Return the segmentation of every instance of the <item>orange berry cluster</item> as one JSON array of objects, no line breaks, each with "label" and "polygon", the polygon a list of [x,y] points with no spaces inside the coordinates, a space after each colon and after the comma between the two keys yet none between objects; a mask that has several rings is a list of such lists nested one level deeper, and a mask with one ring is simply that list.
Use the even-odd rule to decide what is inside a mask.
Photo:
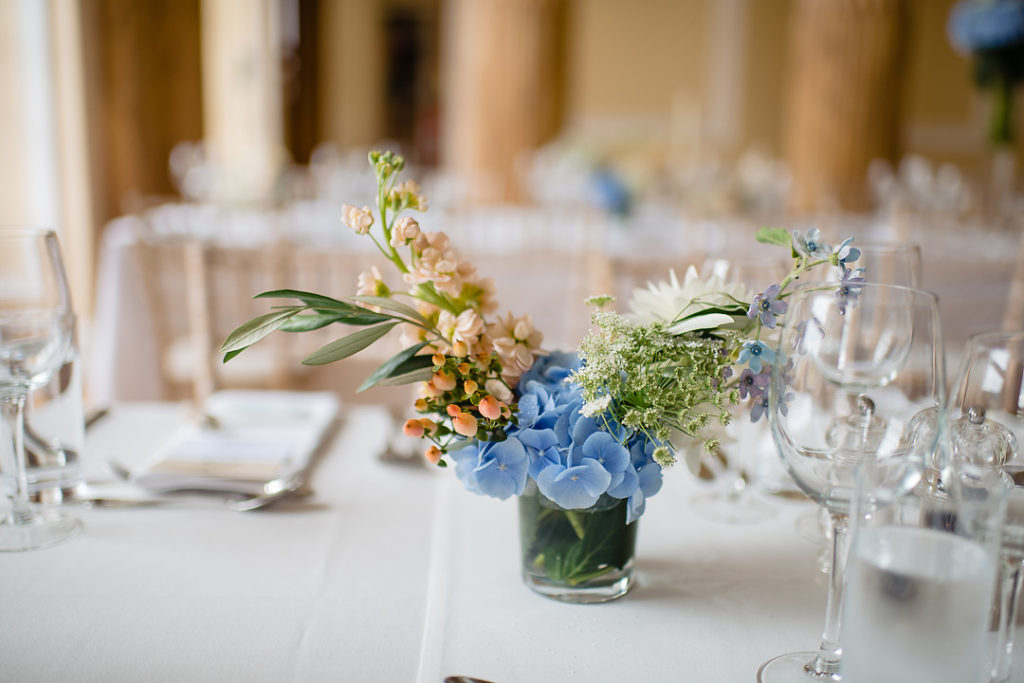
[{"label": "orange berry cluster", "polygon": [[[428,417],[410,419],[404,424],[403,433],[412,437],[429,439],[434,443],[425,450],[425,458],[438,465],[448,448],[458,437],[473,438],[481,440],[496,440],[504,437],[504,429],[512,419],[515,404],[510,405],[500,400],[486,390],[487,382],[499,382],[501,367],[493,353],[470,357],[436,353],[432,356],[434,376],[422,385],[423,396],[415,401],[415,407],[418,412],[440,417],[440,422]],[[456,353],[463,349],[455,348]]]}]

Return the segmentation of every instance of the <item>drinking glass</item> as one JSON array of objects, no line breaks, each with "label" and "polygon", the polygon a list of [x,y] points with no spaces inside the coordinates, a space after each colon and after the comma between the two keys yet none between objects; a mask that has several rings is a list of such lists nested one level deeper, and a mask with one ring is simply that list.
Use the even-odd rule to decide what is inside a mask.
[{"label": "drinking glass", "polygon": [[[922,260],[920,247],[916,243],[895,241],[855,241],[852,245],[861,251],[860,258],[852,265],[861,270],[861,277],[870,282],[918,288],[922,287]],[[812,542],[824,544],[830,539],[829,517],[823,510],[821,515],[802,515],[797,517],[794,524],[799,534]],[[826,544],[819,557],[819,565],[823,573],[827,573],[831,558]],[[834,281],[839,279],[839,270],[833,269],[828,271]]]},{"label": "drinking glass", "polygon": [[[737,524],[756,523],[774,516],[779,510],[757,496],[751,483],[762,483],[757,481],[762,475],[769,476],[757,461],[764,445],[774,451],[766,421],[752,423],[746,413],[736,414],[726,430],[718,450],[703,459],[719,485],[717,489],[695,495],[691,507],[697,514],[714,521]],[[791,261],[753,256],[742,256],[729,258],[708,258],[700,271],[702,277],[716,276],[726,283],[741,283],[753,293],[761,292],[774,283],[780,282],[789,272]],[[778,484],[780,490],[784,484]]]},{"label": "drinking glass", "polygon": [[[973,336],[968,341],[950,392],[949,449],[954,461],[1000,469],[1011,475],[1018,483],[1024,470],[1024,458],[1018,450],[1024,433],[1024,332],[997,332]],[[1015,631],[1024,574],[1024,488],[1015,485],[1011,491],[1003,533],[1000,557],[998,643],[992,671],[992,682],[1010,681]]]},{"label": "drinking glass", "polygon": [[869,282],[898,285],[919,288],[922,281],[922,260],[920,247],[915,243],[890,241],[873,241],[861,242],[855,241],[852,245],[860,250],[861,256],[853,265],[857,268],[864,268],[862,275]]},{"label": "drinking glass", "polygon": [[52,231],[28,228],[0,229],[0,408],[13,448],[0,450],[4,455],[3,470],[14,482],[10,513],[0,524],[0,551],[17,551],[46,547],[67,539],[80,529],[81,523],[54,508],[43,512],[31,503],[26,471],[25,452],[24,407],[29,392],[46,384],[63,363],[71,343],[73,318],[67,284],[56,236]]},{"label": "drinking glass", "polygon": [[825,625],[818,651],[789,653],[767,661],[758,672],[758,681],[768,683],[840,680],[840,622],[844,571],[848,540],[847,519],[853,494],[855,468],[866,459],[882,465],[899,460],[898,476],[892,486],[907,492],[916,486],[935,448],[945,407],[944,365],[936,297],[909,287],[869,283],[808,283],[795,288],[788,299],[789,306],[774,355],[767,407],[773,438],[786,469],[803,492],[828,511],[833,529]]},{"label": "drinking glass", "polygon": [[852,539],[847,568],[842,620],[842,683],[955,683],[984,680],[988,661],[987,633],[995,581],[1002,518],[1012,479],[1000,470],[963,463],[933,471],[912,493],[899,491],[903,466],[898,455],[879,467],[880,461],[865,460],[858,468],[855,500],[850,514]]}]

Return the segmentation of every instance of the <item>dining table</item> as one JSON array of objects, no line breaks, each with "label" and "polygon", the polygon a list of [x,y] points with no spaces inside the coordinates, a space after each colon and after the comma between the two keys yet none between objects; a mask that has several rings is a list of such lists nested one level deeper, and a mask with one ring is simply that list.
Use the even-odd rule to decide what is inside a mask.
[{"label": "dining table", "polygon": [[[480,497],[462,489],[452,471],[384,455],[397,428],[393,416],[381,405],[344,405],[312,464],[309,493],[254,512],[234,512],[215,496],[175,498],[160,506],[111,508],[65,503],[85,526],[78,536],[48,549],[0,555],[0,681],[332,681],[441,683],[447,676],[464,675],[498,683],[637,681],[754,681],[760,663],[779,653],[816,647],[825,614],[825,578],[816,561],[821,546],[802,537],[794,521],[818,510],[814,503],[777,498],[769,501],[772,513],[750,525],[713,522],[694,513],[690,501],[708,488],[680,465],[665,472],[663,489],[650,499],[639,523],[635,586],[624,598],[603,604],[571,605],[533,594],[521,581],[516,501]],[[195,415],[185,403],[117,403],[87,433],[84,465],[88,484],[110,480],[109,461],[138,466]]]}]

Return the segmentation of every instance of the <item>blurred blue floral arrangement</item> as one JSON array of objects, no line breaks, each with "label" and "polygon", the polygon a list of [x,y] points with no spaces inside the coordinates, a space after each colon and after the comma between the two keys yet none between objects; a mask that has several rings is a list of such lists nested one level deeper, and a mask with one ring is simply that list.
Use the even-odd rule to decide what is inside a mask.
[{"label": "blurred blue floral arrangement", "polygon": [[1014,138],[1013,125],[1013,97],[1016,86],[1024,77],[1024,0],[961,0],[952,9],[948,24],[948,32],[952,43],[960,52],[974,56],[974,77],[979,86],[992,91],[993,107],[989,129],[989,139],[996,146],[1011,144]]}]

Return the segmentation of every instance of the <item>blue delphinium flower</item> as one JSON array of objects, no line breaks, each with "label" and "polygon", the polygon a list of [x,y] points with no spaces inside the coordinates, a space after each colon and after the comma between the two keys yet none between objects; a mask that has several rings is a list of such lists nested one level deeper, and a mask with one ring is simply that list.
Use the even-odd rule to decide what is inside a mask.
[{"label": "blue delphinium flower", "polygon": [[750,369],[755,373],[760,373],[765,363],[770,364],[774,361],[775,353],[770,347],[759,341],[746,341],[743,345],[738,358],[739,364],[747,364]]},{"label": "blue delphinium flower", "polygon": [[860,258],[861,252],[858,248],[850,246],[854,238],[850,237],[845,240],[836,248],[835,255],[836,263],[844,274],[850,270],[849,265]]},{"label": "blue delphinium flower", "polygon": [[793,230],[793,247],[797,253],[807,257],[823,259],[828,257],[831,251],[831,247],[826,243],[821,241],[820,229],[812,228],[802,235],[798,230]]},{"label": "blue delphinium flower", "polygon": [[845,315],[847,310],[847,306],[855,303],[861,293],[865,279],[860,276],[861,270],[857,269],[844,272],[836,292],[836,296],[838,303],[838,308],[841,314]]},{"label": "blue delphinium flower", "polygon": [[740,375],[738,379],[738,391],[741,399],[745,399],[749,396],[755,398],[762,395],[766,390],[771,378],[770,372],[770,368],[765,368],[761,373],[754,373],[748,366]]},{"label": "blue delphinium flower", "polygon": [[[763,415],[766,415],[769,408],[769,395],[767,392],[762,395],[752,402],[750,415],[752,424],[758,422]],[[787,392],[779,402],[778,410],[784,415],[788,415],[788,402],[792,399],[793,393]]]},{"label": "blue delphinium flower", "polygon": [[755,295],[747,313],[748,318],[759,318],[761,323],[770,329],[776,329],[776,316],[784,314],[788,308],[788,303],[778,298],[781,293],[781,288],[779,284],[772,284],[763,292]]}]

